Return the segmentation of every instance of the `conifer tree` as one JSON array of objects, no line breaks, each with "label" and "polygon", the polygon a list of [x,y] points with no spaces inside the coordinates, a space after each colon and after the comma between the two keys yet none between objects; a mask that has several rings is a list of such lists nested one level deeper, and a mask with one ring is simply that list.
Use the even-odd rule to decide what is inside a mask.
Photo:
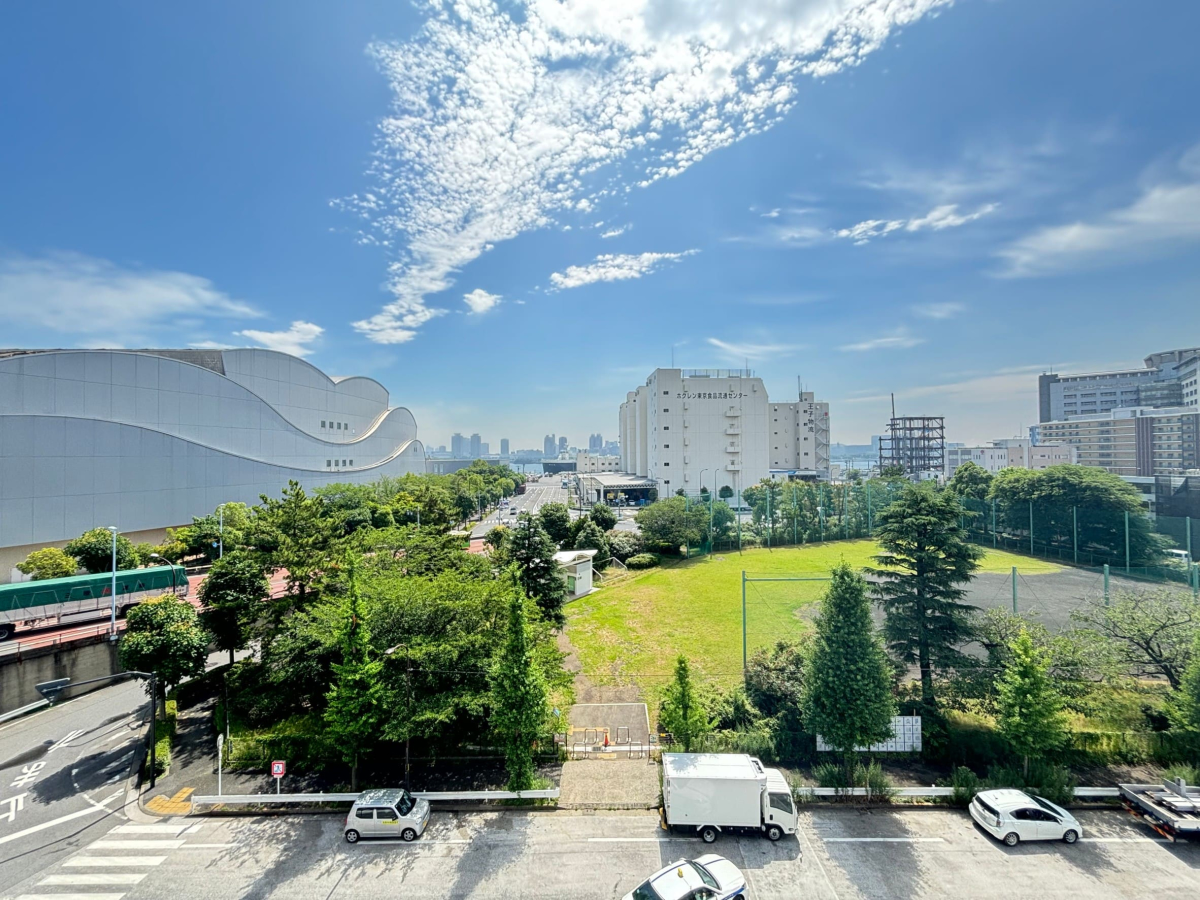
[{"label": "conifer tree", "polygon": [[557,548],[539,522],[526,514],[518,516],[518,522],[511,535],[509,555],[517,567],[518,581],[526,596],[534,600],[545,619],[560,629],[566,623],[563,608],[566,598],[566,584],[553,557]]},{"label": "conifer tree", "polygon": [[507,637],[494,673],[492,686],[493,702],[491,724],[504,749],[509,791],[531,790],[534,776],[533,744],[543,732],[547,717],[547,696],[544,678],[534,659],[524,598],[514,590],[509,606]]}]

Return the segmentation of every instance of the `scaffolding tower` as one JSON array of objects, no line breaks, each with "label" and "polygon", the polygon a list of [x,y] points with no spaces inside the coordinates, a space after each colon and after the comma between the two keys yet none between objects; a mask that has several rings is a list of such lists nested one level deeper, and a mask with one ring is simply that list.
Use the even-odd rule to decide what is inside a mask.
[{"label": "scaffolding tower", "polygon": [[897,417],[893,416],[889,421],[886,434],[880,438],[879,463],[881,470],[887,466],[901,466],[905,476],[915,480],[922,480],[940,476],[944,472],[945,452],[944,417],[914,416]]}]

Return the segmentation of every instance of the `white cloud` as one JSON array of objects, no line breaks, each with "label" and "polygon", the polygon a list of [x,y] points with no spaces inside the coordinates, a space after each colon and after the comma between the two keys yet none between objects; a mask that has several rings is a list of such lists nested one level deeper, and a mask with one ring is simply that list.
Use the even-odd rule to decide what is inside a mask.
[{"label": "white cloud", "polygon": [[252,341],[268,349],[301,357],[308,355],[313,349],[310,345],[323,334],[324,329],[312,323],[301,321],[294,321],[288,330],[272,332],[253,330],[245,330],[234,333]]},{"label": "white cloud", "polygon": [[999,204],[989,202],[970,214],[959,214],[957,204],[948,204],[936,207],[924,216],[898,220],[867,220],[845,229],[838,230],[835,235],[839,238],[849,239],[860,245],[868,243],[871,239],[882,237],[899,230],[914,232],[925,230],[941,231],[947,228],[958,227],[978,219],[994,211]]},{"label": "white cloud", "polygon": [[75,253],[56,253],[38,257],[19,255],[0,255],[0,319],[6,323],[6,331],[15,331],[17,324],[38,327],[63,334],[89,336],[83,339],[94,345],[113,346],[113,338],[131,346],[155,341],[181,317],[209,319],[224,318],[253,318],[261,315],[256,309],[216,288],[209,279],[178,271],[123,267],[109,261]]},{"label": "white cloud", "polygon": [[637,255],[629,254],[605,254],[597,256],[594,262],[585,266],[569,266],[564,273],[555,272],[550,275],[551,284],[558,289],[574,288],[600,281],[613,281],[639,278],[651,273],[665,263],[673,262],[698,252],[694,249],[679,253],[656,253],[648,252]]},{"label": "white cloud", "polygon": [[804,345],[798,344],[749,343],[729,342],[710,337],[706,340],[710,345],[718,349],[724,359],[740,363],[745,360],[760,361],[788,355],[798,350],[803,349]]},{"label": "white cloud", "polygon": [[608,239],[619,236],[627,231],[629,226],[622,226],[610,229],[604,232],[599,236],[603,239]]},{"label": "white cloud", "polygon": [[781,211],[778,207],[769,211],[762,213],[761,216],[765,218],[776,218],[781,215]]},{"label": "white cloud", "polygon": [[463,299],[470,309],[470,314],[482,314],[487,312],[497,306],[501,301],[501,295],[491,294],[481,289],[476,289],[471,292],[464,295]]},{"label": "white cloud", "polygon": [[212,340],[202,340],[188,343],[188,347],[195,349],[220,350],[233,349],[234,345]]},{"label": "white cloud", "polygon": [[936,320],[949,319],[963,312],[965,308],[963,304],[955,302],[933,302],[935,303],[919,304],[911,308],[913,313],[921,317]]},{"label": "white cloud", "polygon": [[[1101,214],[1093,221],[1045,227],[1017,240],[998,253],[1006,264],[1000,275],[1010,277],[1042,276],[1162,255],[1186,245],[1200,242],[1200,180],[1176,180],[1150,184],[1130,205]],[[1180,173],[1193,179],[1200,175],[1199,146],[1188,151],[1179,162]]]},{"label": "white cloud", "polygon": [[843,345],[839,349],[846,351],[859,352],[886,349],[904,349],[916,346],[924,342],[923,338],[913,336],[904,329],[900,329],[891,335]]},{"label": "white cloud", "polygon": [[425,306],[426,297],[451,287],[455,273],[497,243],[601,204],[606,196],[677,175],[712,152],[774,125],[793,104],[798,77],[824,77],[859,63],[897,30],[951,0],[712,0],[703,4],[666,0],[468,0],[427,0],[428,18],[420,34],[410,42],[377,42],[368,49],[393,89],[393,111],[381,122],[371,172],[373,188],[339,203],[363,221],[362,241],[383,246],[395,255],[388,283],[395,302],[354,326],[372,340],[387,343],[409,340],[419,326],[442,311]]}]

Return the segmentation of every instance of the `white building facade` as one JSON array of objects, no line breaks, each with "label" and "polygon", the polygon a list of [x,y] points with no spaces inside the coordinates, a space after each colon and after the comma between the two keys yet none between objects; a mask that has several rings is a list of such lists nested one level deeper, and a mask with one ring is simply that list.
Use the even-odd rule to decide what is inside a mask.
[{"label": "white building facade", "polygon": [[816,401],[810,392],[794,403],[771,403],[762,380],[748,370],[702,370],[656,369],[642,386],[629,393],[620,410],[621,471],[656,481],[663,495],[682,489],[689,493],[699,492],[702,487],[717,491],[728,485],[735,493],[770,476],[772,469],[791,470],[799,477],[829,478],[828,404]]},{"label": "white building facade", "polygon": [[963,446],[947,447],[945,451],[945,476],[948,480],[962,464],[969,461],[994,474],[1006,468],[1022,468],[1038,470],[1061,464],[1074,464],[1078,462],[1078,452],[1076,447],[1066,444],[1035,444],[1029,439],[1015,438],[994,441],[985,446],[967,447]]},{"label": "white building facade", "polygon": [[276,495],[293,479],[310,488],[334,482],[365,482],[387,475],[425,472],[425,453],[409,410],[390,406],[388,390],[370,377],[331,378],[300,358],[258,348],[218,351],[168,350],[125,351],[111,350],[0,351],[0,579],[34,548],[63,543],[94,527],[115,526],[134,540],[160,540],[165,528],[183,525],[227,502],[257,503],[261,494]]},{"label": "white building facade", "polygon": [[576,455],[576,472],[581,474],[616,473],[621,471],[621,460],[620,456],[603,455],[589,451],[579,451]]}]

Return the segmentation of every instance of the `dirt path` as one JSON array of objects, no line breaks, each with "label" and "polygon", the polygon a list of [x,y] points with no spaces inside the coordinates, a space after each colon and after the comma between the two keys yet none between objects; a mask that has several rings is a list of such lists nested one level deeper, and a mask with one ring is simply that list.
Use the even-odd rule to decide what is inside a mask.
[{"label": "dirt path", "polygon": [[599,703],[642,702],[644,699],[636,685],[617,686],[613,685],[597,685],[583,672],[581,662],[576,651],[564,630],[557,635],[557,648],[565,654],[564,668],[575,674],[574,685],[577,703]]}]

